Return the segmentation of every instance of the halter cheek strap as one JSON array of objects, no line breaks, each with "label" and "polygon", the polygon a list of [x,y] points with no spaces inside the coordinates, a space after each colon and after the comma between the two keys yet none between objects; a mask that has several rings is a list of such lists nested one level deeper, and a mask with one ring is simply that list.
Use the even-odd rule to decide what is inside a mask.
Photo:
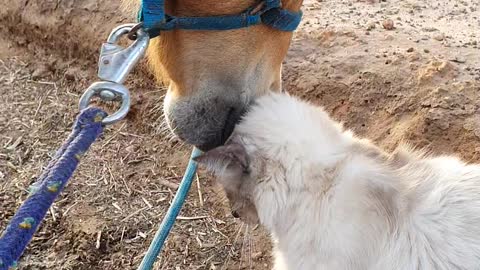
[{"label": "halter cheek strap", "polygon": [[265,0],[261,3],[262,7],[257,11],[258,5],[249,8],[245,11],[237,15],[198,17],[177,17],[165,13],[165,0],[142,0],[142,5],[139,13],[138,20],[142,22],[144,30],[153,38],[159,35],[161,31],[165,31],[177,29],[192,30],[228,30],[244,28],[254,25],[263,24],[282,31],[294,31],[300,23],[302,16],[302,12],[293,12],[282,8],[280,0]]}]

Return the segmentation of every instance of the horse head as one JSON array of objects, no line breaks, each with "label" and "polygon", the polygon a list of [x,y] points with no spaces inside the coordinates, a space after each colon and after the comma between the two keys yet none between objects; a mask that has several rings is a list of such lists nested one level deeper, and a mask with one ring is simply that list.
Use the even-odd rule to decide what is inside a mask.
[{"label": "horse head", "polygon": [[[282,86],[281,77],[282,63],[289,47],[292,36],[292,31],[281,31],[267,25],[260,24],[244,28],[224,31],[198,30],[175,30],[162,32],[160,36],[152,40],[147,53],[149,61],[157,77],[168,84],[168,89],[164,102],[165,116],[170,129],[181,139],[203,150],[207,150],[224,143],[251,102],[257,97],[271,91],[281,91]],[[259,2],[255,0],[229,0],[225,1],[211,0],[165,0],[165,12],[174,16],[183,17],[222,16],[241,13]],[[282,0],[282,8],[294,12],[299,11],[303,0]]]}]

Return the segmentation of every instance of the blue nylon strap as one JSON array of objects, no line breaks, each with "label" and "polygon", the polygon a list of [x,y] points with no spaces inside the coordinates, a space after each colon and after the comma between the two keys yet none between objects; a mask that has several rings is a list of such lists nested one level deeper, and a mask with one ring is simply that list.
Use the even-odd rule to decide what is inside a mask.
[{"label": "blue nylon strap", "polygon": [[267,10],[274,8],[281,8],[281,1],[279,0],[265,0],[264,3],[264,8],[262,9]]},{"label": "blue nylon strap", "polygon": [[289,10],[275,8],[268,11],[264,13],[261,17],[262,23],[271,27],[277,29],[290,32],[295,30],[301,22],[302,15],[301,11],[297,12],[287,11]]},{"label": "blue nylon strap", "polygon": [[302,17],[302,12],[294,12],[282,9],[280,0],[264,0],[262,9],[254,14],[252,14],[253,6],[240,14],[236,15],[201,17],[176,17],[165,13],[165,0],[142,0],[142,4],[139,13],[138,20],[143,22],[143,27],[149,34],[151,38],[158,36],[161,31],[165,31],[177,29],[192,30],[230,30],[243,28],[262,23],[278,30],[285,31],[294,31],[298,26]]},{"label": "blue nylon strap", "polygon": [[197,169],[197,163],[193,158],[200,156],[201,151],[194,147],[187,168],[178,190],[163,220],[150,245],[138,269],[136,270],[148,270],[152,269],[156,259],[161,251],[169,233],[172,228],[181,209],[186,199]]},{"label": "blue nylon strap", "polygon": [[[230,30],[243,28],[262,23],[260,15],[249,15],[245,13],[243,15],[239,15],[216,17],[176,17],[168,15],[165,15],[165,22],[149,28],[145,27],[151,38],[159,35],[161,31],[166,31],[175,29],[194,30]],[[148,25],[144,21],[144,26]]]},{"label": "blue nylon strap", "polygon": [[165,23],[165,11],[164,7],[165,5],[164,0],[142,0],[141,4],[141,8],[139,14],[139,21],[142,21],[145,29],[152,29],[164,23]]},{"label": "blue nylon strap", "polygon": [[10,268],[15,268],[17,262],[55,199],[64,187],[75,170],[79,162],[79,158],[87,151],[90,146],[103,131],[103,127],[101,121],[107,114],[101,110],[94,108],[87,108],[78,116],[73,128],[72,132],[64,144],[57,152],[50,163],[43,171],[30,195],[20,207],[12,219],[0,238],[0,270],[6,270]]}]

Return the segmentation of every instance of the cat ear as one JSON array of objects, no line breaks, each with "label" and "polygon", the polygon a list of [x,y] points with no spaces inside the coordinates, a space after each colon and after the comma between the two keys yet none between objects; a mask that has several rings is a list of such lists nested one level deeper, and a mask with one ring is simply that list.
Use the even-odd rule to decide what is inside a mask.
[{"label": "cat ear", "polygon": [[208,171],[217,175],[219,175],[228,172],[240,172],[248,170],[248,156],[245,149],[242,144],[237,143],[233,142],[226,145],[215,148],[199,156],[194,159],[196,161]]}]

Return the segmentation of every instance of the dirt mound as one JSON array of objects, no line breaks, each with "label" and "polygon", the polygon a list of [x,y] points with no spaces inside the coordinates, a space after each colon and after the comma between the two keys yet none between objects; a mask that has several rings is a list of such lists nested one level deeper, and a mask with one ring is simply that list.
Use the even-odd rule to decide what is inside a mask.
[{"label": "dirt mound", "polygon": [[408,141],[419,147],[425,147],[438,154],[458,154],[470,161],[477,161],[479,157],[480,138],[471,130],[478,130],[478,121],[480,94],[480,52],[477,33],[479,4],[460,1],[449,2],[433,1],[422,3],[414,1],[362,2],[349,1],[340,3],[329,2],[305,1],[307,18],[293,45],[285,65],[286,88],[294,93],[323,105],[338,119],[361,135],[369,137],[390,150],[401,141]]},{"label": "dirt mound", "polygon": [[[480,161],[480,127],[479,104],[480,97],[479,4],[474,1],[450,1],[434,0],[427,3],[412,0],[323,2],[305,1],[305,19],[295,38],[285,64],[284,85],[289,92],[322,105],[337,119],[360,135],[368,137],[390,150],[403,140],[436,153],[455,153],[470,161]],[[165,132],[161,111],[164,91],[142,67],[129,79],[135,103],[127,120],[108,129],[103,137],[86,157],[77,174],[52,209],[22,261],[23,269],[132,269],[136,268],[172,198],[186,163],[190,150]],[[0,92],[2,103],[0,113],[0,228],[4,228],[6,222],[26,195],[26,190],[70,129],[71,122],[77,111],[77,99],[88,84],[95,81],[96,63],[100,45],[114,26],[129,21],[127,16],[121,15],[119,3],[91,0],[45,1],[35,0],[3,1],[3,8],[0,13]],[[200,178],[193,188],[189,199],[157,265],[157,269],[236,269],[241,268],[270,269],[269,245],[265,235],[260,229],[251,230],[233,222],[219,193],[208,179]]]}]

